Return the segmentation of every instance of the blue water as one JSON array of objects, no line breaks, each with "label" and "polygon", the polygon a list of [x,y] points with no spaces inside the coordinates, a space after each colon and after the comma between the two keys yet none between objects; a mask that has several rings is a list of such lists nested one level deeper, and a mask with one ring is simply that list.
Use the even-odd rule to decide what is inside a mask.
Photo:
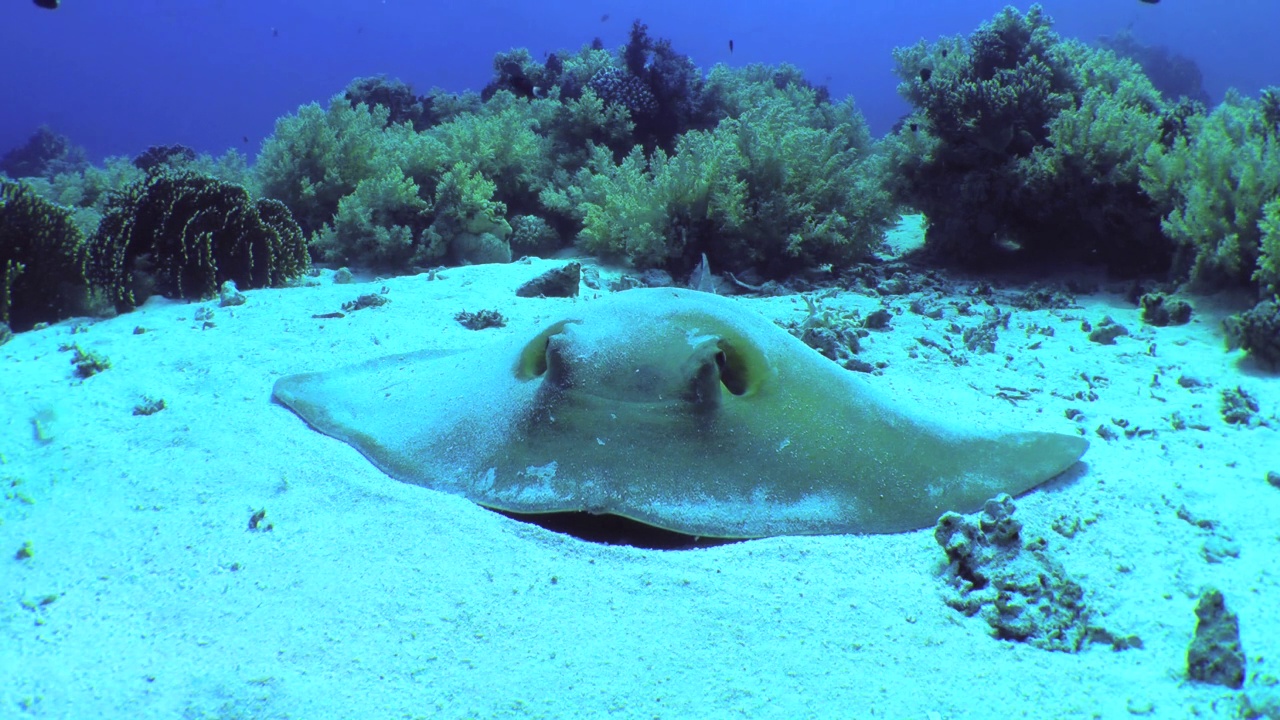
[{"label": "blue water", "polygon": [[[479,90],[490,77],[493,53],[524,46],[533,53],[578,48],[598,36],[610,48],[623,45],[631,20],[643,18],[652,36],[668,38],[704,70],[716,63],[788,62],[800,66],[812,82],[828,85],[836,98],[852,93],[876,134],[886,132],[907,107],[895,94],[891,48],[946,34],[967,34],[1007,3],[989,0],[894,2],[778,2],[668,1],[515,3],[490,0],[444,3],[408,0],[338,1],[131,0],[127,2],[68,0],[56,11],[42,10],[26,0],[0,3],[0,99],[0,151],[19,145],[42,123],[87,149],[91,159],[135,154],[154,144],[179,143],[213,154],[235,147],[252,156],[277,119],[307,102],[328,100],[354,77],[382,73],[410,82],[420,94],[435,86],[451,91]],[[1267,84],[1280,84],[1279,5],[1272,0],[1233,0],[1229,3],[1171,0],[1152,5],[1133,0],[1053,0],[1043,3],[1061,34],[1089,40],[1129,28],[1142,43],[1166,46],[1197,61],[1214,102],[1231,86],[1253,95]]]}]

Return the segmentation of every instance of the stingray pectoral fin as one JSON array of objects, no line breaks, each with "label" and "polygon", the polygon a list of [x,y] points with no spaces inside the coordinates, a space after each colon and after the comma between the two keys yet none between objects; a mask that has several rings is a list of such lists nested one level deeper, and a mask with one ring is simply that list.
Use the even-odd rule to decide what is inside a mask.
[{"label": "stingray pectoral fin", "polygon": [[1041,432],[1007,432],[963,438],[925,436],[908,446],[908,450],[895,463],[900,480],[899,487],[907,490],[897,500],[880,509],[873,524],[895,529],[929,527],[946,511],[969,513],[979,510],[985,501],[1001,493],[1018,496],[1059,475],[1077,463],[1088,447],[1088,441],[1078,436]]},{"label": "stingray pectoral fin", "polygon": [[979,468],[983,474],[1005,479],[1000,491],[1015,495],[1025,492],[1069,469],[1088,450],[1089,442],[1082,437],[1064,434],[1040,432],[1009,432],[990,438],[968,441],[968,451],[975,468]]}]

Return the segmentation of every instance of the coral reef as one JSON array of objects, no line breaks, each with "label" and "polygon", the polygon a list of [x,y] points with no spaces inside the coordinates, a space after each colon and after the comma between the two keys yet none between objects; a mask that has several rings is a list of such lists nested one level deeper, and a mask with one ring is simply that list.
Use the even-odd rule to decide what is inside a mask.
[{"label": "coral reef", "polygon": [[1250,356],[1273,368],[1280,368],[1280,301],[1263,301],[1248,311],[1231,316],[1225,323],[1226,327],[1227,346],[1229,350],[1240,349],[1246,350]]},{"label": "coral reef", "polygon": [[1024,14],[1008,7],[968,37],[952,37],[894,50],[900,94],[916,109],[884,144],[893,170],[887,181],[899,202],[928,216],[926,246],[938,258],[971,266],[990,266],[998,262],[1087,261],[1124,273],[1158,272],[1168,267],[1173,249],[1160,230],[1161,207],[1139,189],[1140,165],[1147,148],[1159,139],[1167,106],[1136,63],[1058,36],[1043,9],[1035,4]]},{"label": "coral reef", "polygon": [[155,171],[165,166],[172,167],[180,167],[195,161],[197,155],[194,149],[178,144],[151,146],[132,160],[132,164],[139,169],[148,173]]},{"label": "coral reef", "polygon": [[343,92],[343,96],[353,109],[362,104],[370,108],[381,107],[387,110],[386,125],[406,123],[416,131],[422,131],[440,122],[441,118],[433,109],[434,97],[416,95],[411,86],[397,79],[389,79],[382,75],[378,76],[357,78],[351,81]]},{"label": "coral reef", "polygon": [[1109,36],[1099,38],[1099,44],[1120,56],[1135,61],[1166,100],[1173,102],[1182,98],[1205,105],[1210,104],[1210,97],[1204,89],[1202,72],[1194,60],[1167,47],[1148,45],[1139,41],[1131,31],[1126,29]]},{"label": "coral reef", "polygon": [[55,132],[47,126],[40,126],[23,145],[10,150],[0,157],[0,174],[6,174],[13,178],[39,177],[49,179],[60,173],[81,171],[89,165],[83,149],[77,146],[72,145],[69,139]]},{"label": "coral reef", "polygon": [[326,111],[315,103],[300,107],[297,113],[277,120],[274,133],[264,144],[255,164],[255,174],[263,195],[282,201],[290,209],[304,233],[311,234],[333,219],[342,198],[353,193],[361,181],[376,177],[381,169],[378,162],[385,154],[381,145],[390,114],[386,107],[361,105],[353,107],[344,100],[331,103]]},{"label": "coral reef", "polygon": [[838,106],[844,121],[827,127],[828,117],[806,111],[816,103],[810,90],[796,92],[809,96],[799,103],[783,97],[769,97],[736,118],[723,119],[712,131],[690,131],[680,136],[673,154],[657,149],[647,159],[638,146],[616,166],[602,149],[566,190],[543,193],[543,204],[576,212],[583,224],[577,243],[589,252],[623,258],[638,268],[657,267],[687,273],[705,253],[714,265],[733,272],[753,268],[773,277],[826,263],[844,267],[867,256],[879,243],[894,209],[878,181],[881,170],[862,117],[849,105]]}]

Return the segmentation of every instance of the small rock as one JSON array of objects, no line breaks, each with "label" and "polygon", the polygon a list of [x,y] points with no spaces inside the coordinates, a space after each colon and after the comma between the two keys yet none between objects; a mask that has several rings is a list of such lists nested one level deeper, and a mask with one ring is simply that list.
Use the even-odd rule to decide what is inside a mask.
[{"label": "small rock", "polygon": [[1224,421],[1229,424],[1255,427],[1263,423],[1257,416],[1260,406],[1256,398],[1242,388],[1238,386],[1234,390],[1228,389],[1221,392],[1221,413]]},{"label": "small rock", "polygon": [[1011,315],[1007,312],[1002,312],[998,309],[993,309],[984,315],[983,323],[975,327],[965,328],[962,333],[962,339],[968,351],[986,354],[995,353],[999,330],[1007,329]]},{"label": "small rock", "polygon": [[1238,558],[1240,553],[1240,544],[1232,539],[1214,535],[1206,539],[1202,547],[1202,555],[1209,564],[1218,564],[1229,558]]},{"label": "small rock", "polygon": [[1187,651],[1187,677],[1195,681],[1238,689],[1242,687],[1245,675],[1245,657],[1240,643],[1238,617],[1225,607],[1225,601],[1221,592],[1215,588],[1209,587],[1203,591],[1195,610],[1198,619],[1194,637]]},{"label": "small rock", "polygon": [[233,281],[227,280],[222,285],[219,291],[219,307],[237,306],[245,304],[247,297],[239,291]]},{"label": "small rock", "polygon": [[1188,303],[1182,300],[1168,297],[1160,293],[1151,293],[1141,296],[1139,303],[1142,309],[1142,321],[1150,325],[1161,326],[1182,325],[1189,322],[1192,314],[1192,308]]},{"label": "small rock", "polygon": [[639,277],[641,284],[645,287],[669,287],[674,286],[675,282],[671,275],[667,271],[659,269],[649,269],[642,272]]},{"label": "small rock", "polygon": [[1127,328],[1122,325],[1115,323],[1113,319],[1107,316],[1098,325],[1089,332],[1089,340],[1099,344],[1110,345],[1114,345],[1117,337],[1126,336],[1130,334]]},{"label": "small rock", "polygon": [[1029,310],[1054,309],[1064,309],[1072,307],[1075,303],[1075,299],[1071,294],[1060,289],[1042,286],[1034,286],[1012,299],[1012,304],[1017,307]]},{"label": "small rock", "polygon": [[911,283],[899,273],[893,277],[879,284],[878,289],[881,294],[888,295],[900,295],[908,293],[912,291]]},{"label": "small rock", "polygon": [[869,313],[863,321],[863,326],[868,329],[877,330],[883,330],[888,329],[893,317],[893,313],[887,309],[882,307]]},{"label": "small rock", "polygon": [[1248,311],[1230,317],[1224,322],[1228,350],[1243,348],[1250,356],[1271,367],[1280,367],[1280,301],[1264,301]]},{"label": "small rock", "polygon": [[336,284],[349,284],[354,282],[354,276],[348,267],[341,267],[334,272],[333,281]]},{"label": "small rock", "polygon": [[482,310],[477,312],[462,311],[454,315],[454,319],[465,327],[472,330],[480,330],[493,327],[505,327],[506,319],[500,312],[492,310]]},{"label": "small rock", "polygon": [[383,295],[377,294],[365,294],[357,297],[356,300],[346,302],[342,304],[342,309],[347,312],[353,312],[357,310],[382,306],[388,303],[390,300]]},{"label": "small rock", "polygon": [[546,272],[520,286],[516,291],[517,297],[576,297],[579,293],[579,287],[582,274],[581,263],[571,262],[563,266]]}]

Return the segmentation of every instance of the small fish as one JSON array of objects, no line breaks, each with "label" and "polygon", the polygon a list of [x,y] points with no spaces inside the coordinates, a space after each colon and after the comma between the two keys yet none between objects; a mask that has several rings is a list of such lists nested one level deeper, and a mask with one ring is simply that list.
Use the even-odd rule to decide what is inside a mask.
[{"label": "small fish", "polygon": [[927,82],[931,79],[932,73],[932,69],[925,67],[927,68],[922,68],[919,72],[919,76],[922,81]]},{"label": "small fish", "polygon": [[729,39],[728,44],[729,52],[732,54],[734,50],[734,43],[733,39]]},{"label": "small fish", "polygon": [[34,0],[34,4],[38,7],[51,10],[58,9],[60,5],[60,0]]},{"label": "small fish", "polygon": [[279,37],[279,31],[278,29],[273,27],[272,30],[272,36],[275,37]]},{"label": "small fish", "polygon": [[607,13],[603,14],[600,19],[600,22],[606,22],[610,19],[610,15]]},{"label": "small fish", "polygon": [[246,136],[242,136],[242,142],[246,144],[247,144],[249,143],[249,139],[246,134]]},{"label": "small fish", "polygon": [[1142,2],[1146,4],[1158,4],[1160,0],[1140,0],[1140,2]]}]

